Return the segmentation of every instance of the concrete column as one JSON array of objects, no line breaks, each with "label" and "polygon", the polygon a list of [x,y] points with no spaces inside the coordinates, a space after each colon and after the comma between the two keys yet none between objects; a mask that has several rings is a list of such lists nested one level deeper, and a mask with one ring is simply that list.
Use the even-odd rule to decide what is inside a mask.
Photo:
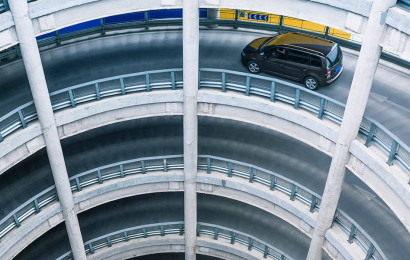
[{"label": "concrete column", "polygon": [[184,111],[183,123],[184,139],[184,210],[185,236],[185,260],[196,260],[195,252],[196,238],[197,214],[197,199],[196,186],[197,166],[198,144],[198,130],[197,107],[198,78],[199,42],[199,7],[198,0],[183,0],[183,67]]},{"label": "concrete column", "polygon": [[[208,8],[207,11],[207,18],[211,20],[214,20],[219,19],[220,9],[218,8]],[[215,28],[219,25],[214,24],[210,24],[206,27],[211,28]]]},{"label": "concrete column", "polygon": [[385,20],[388,9],[394,5],[397,0],[374,0],[368,22],[363,42],[357,63],[351,88],[347,102],[346,107],[337,142],[328,175],[325,188],[320,207],[318,219],[314,229],[307,259],[310,260],[322,259],[322,247],[327,229],[331,227],[340,196],[346,171],[345,166],[348,160],[351,143],[357,136],[362,118],[364,113],[381,52],[380,42],[385,28]]},{"label": "concrete column", "polygon": [[34,102],[40,123],[42,128],[49,160],[59,200],[61,205],[69,239],[74,258],[78,260],[86,258],[82,237],[76,213],[74,209],[74,204],[65,163],[60,141],[58,134],[47,86],[39,51],[36,40],[34,35],[32,22],[29,16],[27,0],[9,0],[10,10],[13,16],[22,54],[23,61],[28,78]]}]

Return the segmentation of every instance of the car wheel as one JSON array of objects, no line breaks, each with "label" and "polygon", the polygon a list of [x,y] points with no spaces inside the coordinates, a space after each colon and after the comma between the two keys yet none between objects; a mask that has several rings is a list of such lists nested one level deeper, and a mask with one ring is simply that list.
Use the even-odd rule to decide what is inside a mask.
[{"label": "car wheel", "polygon": [[311,90],[315,90],[319,87],[319,83],[317,79],[313,77],[309,76],[305,78],[304,83],[305,87]]},{"label": "car wheel", "polygon": [[259,64],[255,61],[249,61],[248,64],[247,69],[248,67],[249,72],[256,74],[260,72],[260,68]]}]

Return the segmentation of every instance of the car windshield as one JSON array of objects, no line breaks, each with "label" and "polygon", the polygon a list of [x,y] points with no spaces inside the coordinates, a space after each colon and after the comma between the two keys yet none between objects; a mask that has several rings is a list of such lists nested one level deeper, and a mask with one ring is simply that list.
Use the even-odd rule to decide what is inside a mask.
[{"label": "car windshield", "polygon": [[339,46],[338,45],[328,54],[327,59],[327,64],[328,68],[332,67],[333,66],[339,61],[341,54],[341,50]]}]

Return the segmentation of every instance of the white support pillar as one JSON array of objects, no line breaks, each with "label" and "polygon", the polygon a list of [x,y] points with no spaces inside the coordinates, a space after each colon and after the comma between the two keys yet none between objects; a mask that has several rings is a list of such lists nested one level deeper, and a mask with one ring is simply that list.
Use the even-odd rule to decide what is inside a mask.
[{"label": "white support pillar", "polygon": [[47,152],[58,196],[61,205],[69,239],[74,259],[81,260],[86,259],[83,241],[75,209],[67,172],[62,149],[56,126],[53,112],[48,90],[39,51],[33,30],[33,25],[28,12],[28,7],[27,0],[9,0],[10,11],[12,13],[18,38],[20,43],[20,47],[25,68],[28,78],[34,102],[45,140]]},{"label": "white support pillar", "polygon": [[196,260],[195,252],[197,219],[197,197],[196,186],[197,166],[198,144],[198,130],[197,107],[198,79],[199,53],[199,5],[198,0],[183,0],[183,73],[184,105],[183,127],[184,135],[184,214],[185,236],[185,260]]},{"label": "white support pillar", "polygon": [[388,9],[394,5],[397,0],[374,0],[368,22],[365,35],[357,63],[344,115],[335,149],[331,163],[325,188],[320,206],[319,215],[313,233],[307,258],[309,260],[316,260],[322,258],[322,247],[327,229],[331,227],[340,196],[345,176],[346,170],[345,166],[348,160],[351,143],[357,136],[362,118],[364,113],[381,52],[380,42],[385,28],[385,20]]}]

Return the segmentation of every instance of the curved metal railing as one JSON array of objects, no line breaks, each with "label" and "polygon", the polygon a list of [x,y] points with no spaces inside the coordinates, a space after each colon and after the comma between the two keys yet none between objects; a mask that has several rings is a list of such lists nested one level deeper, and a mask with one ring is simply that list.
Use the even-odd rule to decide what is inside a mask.
[{"label": "curved metal railing", "polygon": [[[184,235],[184,221],[178,221],[137,226],[110,233],[88,241],[84,243],[86,254],[94,254],[97,250],[123,242],[127,242],[133,239],[141,239],[154,236],[165,236],[169,234],[179,234],[180,236]],[[202,235],[211,237],[215,240],[222,238],[230,241],[230,244],[240,243],[247,246],[249,250],[256,250],[264,254],[264,258],[269,258],[277,260],[291,260],[293,259],[271,245],[248,234],[221,226],[202,222],[198,222],[197,229],[197,237]],[[72,253],[70,251],[56,259],[59,260],[72,260]]]},{"label": "curved metal railing", "polygon": [[[200,79],[200,88],[217,88],[223,91],[230,90],[244,92],[246,96],[253,95],[261,96],[269,99],[273,102],[280,101],[290,104],[296,109],[304,109],[316,114],[319,119],[325,117],[339,124],[342,122],[345,105],[333,99],[291,83],[276,78],[226,70],[201,68],[199,73]],[[159,70],[136,73],[106,78],[77,85],[50,93],[50,97],[54,111],[69,107],[74,107],[78,104],[91,101],[97,101],[108,96],[121,95],[136,92],[160,89],[173,89],[182,88],[182,69],[173,69]],[[379,123],[365,116],[362,121],[359,133],[366,138],[365,146],[369,146],[374,143],[388,154],[386,162],[390,165],[396,160],[407,172],[410,177],[410,148]],[[8,135],[20,128],[25,128],[29,122],[36,120],[37,115],[32,101],[17,108],[0,118],[0,142]]]},{"label": "curved metal railing", "polygon": [[[253,165],[210,155],[198,155],[198,170],[202,170],[209,174],[216,172],[226,173],[229,178],[238,177],[247,179],[251,183],[256,182],[264,185],[271,190],[276,190],[288,195],[291,201],[296,199],[304,203],[313,212],[320,209],[321,196],[304,187],[298,183],[276,173]],[[181,170],[184,168],[183,161],[183,155],[169,155],[167,156],[148,157],[119,162],[96,168],[73,176],[69,179],[72,192],[77,192],[89,186],[102,184],[107,180],[119,178],[124,178],[129,175],[146,174],[150,172],[157,171]],[[57,200],[57,195],[54,185],[46,190],[35,196],[13,211],[0,221],[0,239],[13,229],[19,228],[25,219],[40,212],[42,208]],[[368,259],[378,260],[387,258],[382,252],[380,248],[362,228],[346,214],[342,210],[337,210],[334,221],[334,223],[340,226],[346,233],[346,237],[349,242],[357,242],[368,256]]]}]

